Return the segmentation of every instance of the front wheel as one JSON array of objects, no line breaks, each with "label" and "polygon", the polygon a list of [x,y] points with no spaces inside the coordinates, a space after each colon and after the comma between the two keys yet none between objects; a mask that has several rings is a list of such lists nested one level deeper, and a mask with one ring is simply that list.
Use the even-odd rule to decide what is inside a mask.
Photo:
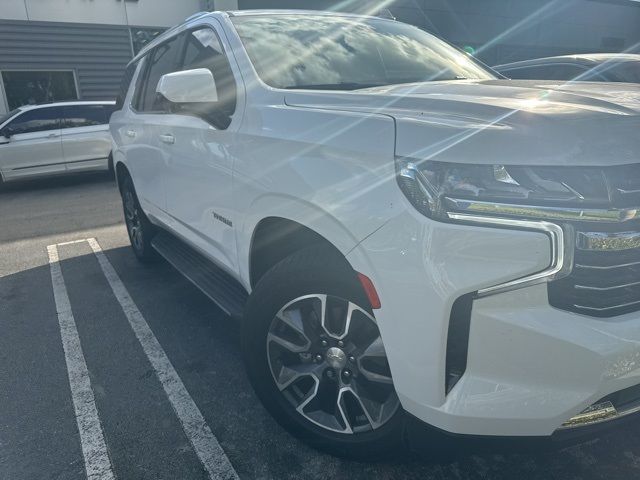
[{"label": "front wheel", "polygon": [[391,454],[402,442],[403,413],[395,390],[380,333],[366,296],[354,272],[342,258],[322,246],[299,252],[279,263],[260,280],[248,301],[243,328],[243,353],[253,387],[268,410],[282,426],[311,445],[337,455],[358,458],[367,458]]},{"label": "front wheel", "polygon": [[156,258],[156,253],[151,244],[151,241],[156,232],[155,228],[148,219],[142,210],[139,203],[131,178],[128,175],[123,182],[121,190],[125,221],[129,238],[134,252],[137,258],[142,262],[149,262]]}]

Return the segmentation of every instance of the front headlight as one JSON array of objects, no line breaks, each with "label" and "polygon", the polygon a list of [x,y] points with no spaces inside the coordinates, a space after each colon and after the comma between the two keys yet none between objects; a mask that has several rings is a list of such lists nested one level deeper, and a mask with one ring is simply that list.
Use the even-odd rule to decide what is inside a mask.
[{"label": "front headlight", "polygon": [[447,211],[455,210],[455,205],[461,202],[482,202],[502,204],[574,207],[596,207],[608,204],[609,194],[606,184],[603,180],[600,169],[560,167],[537,167],[502,165],[483,165],[450,163],[404,159],[397,159],[397,175],[399,186],[416,209],[423,214],[436,219],[447,219]]}]

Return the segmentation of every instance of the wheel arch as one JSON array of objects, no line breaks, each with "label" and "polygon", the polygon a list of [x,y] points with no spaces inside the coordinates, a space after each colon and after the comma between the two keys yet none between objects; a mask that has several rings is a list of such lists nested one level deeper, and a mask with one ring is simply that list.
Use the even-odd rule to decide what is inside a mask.
[{"label": "wheel arch", "polygon": [[306,226],[296,221],[281,217],[271,216],[263,219],[256,225],[251,242],[249,254],[249,278],[252,289],[262,277],[276,264],[297,251],[314,246],[324,246],[337,257],[341,258],[347,266],[351,267],[345,256],[336,246],[323,236]]},{"label": "wheel arch", "polygon": [[256,214],[248,215],[242,233],[239,238],[239,251],[241,262],[242,275],[247,281],[251,289],[257,282],[271,267],[290,254],[312,245],[325,245],[342,258],[350,266],[346,256],[358,243],[358,239],[341,223],[328,213],[312,205],[294,198],[270,196],[261,200],[259,208],[252,208],[253,211],[260,211],[260,215]]},{"label": "wheel arch", "polygon": [[115,175],[116,183],[120,192],[121,192],[122,184],[126,176],[131,176],[129,171],[124,162],[118,161],[115,165],[114,171]]}]

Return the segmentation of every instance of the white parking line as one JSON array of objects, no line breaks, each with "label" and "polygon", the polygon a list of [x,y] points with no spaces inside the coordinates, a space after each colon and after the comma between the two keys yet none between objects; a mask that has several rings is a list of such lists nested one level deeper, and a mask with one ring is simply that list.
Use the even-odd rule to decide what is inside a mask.
[{"label": "white parking line", "polygon": [[86,240],[95,254],[106,278],[123,310],[133,330],[158,377],[181,424],[184,431],[200,460],[207,471],[211,479],[220,480],[238,479],[238,475],[223,450],[177,373],[163,349],[134,302],[95,238],[91,238]]},{"label": "white parking line", "polygon": [[72,397],[85,465],[87,477],[91,480],[113,480],[114,476],[96,406],[88,371],[63,276],[60,267],[58,249],[56,245],[47,246],[54,296]]},{"label": "white parking line", "polygon": [[83,243],[87,242],[87,239],[76,239],[78,240],[74,240],[58,243],[55,245],[59,247],[62,246],[66,246],[76,244]]}]

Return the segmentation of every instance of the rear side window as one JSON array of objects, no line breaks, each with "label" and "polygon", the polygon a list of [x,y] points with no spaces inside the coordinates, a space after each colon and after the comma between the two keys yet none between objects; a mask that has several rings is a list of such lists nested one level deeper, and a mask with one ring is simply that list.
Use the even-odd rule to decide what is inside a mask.
[{"label": "rear side window", "polygon": [[111,114],[115,107],[110,105],[72,105],[63,107],[63,115],[62,128],[72,128],[92,126],[108,124]]},{"label": "rear side window", "polygon": [[60,128],[61,113],[61,107],[50,107],[48,108],[40,108],[27,111],[13,120],[8,125],[14,134],[18,134],[31,133],[56,129]]},{"label": "rear side window", "polygon": [[140,71],[137,78],[131,102],[131,106],[132,106],[134,110],[141,111],[142,107],[144,88],[147,69],[147,57],[143,57],[138,63],[141,64]]},{"label": "rear side window", "polygon": [[182,36],[177,36],[163,43],[154,49],[148,56],[149,59],[145,77],[144,88],[139,109],[146,112],[157,112],[165,110],[165,100],[160,96],[156,94],[156,88],[161,77],[165,74],[178,70],[178,54],[180,47]]},{"label": "rear side window", "polygon": [[133,63],[128,65],[122,77],[118,94],[116,98],[116,103],[114,111],[122,109],[124,105],[124,101],[127,95],[129,88],[137,67],[137,63]]}]

